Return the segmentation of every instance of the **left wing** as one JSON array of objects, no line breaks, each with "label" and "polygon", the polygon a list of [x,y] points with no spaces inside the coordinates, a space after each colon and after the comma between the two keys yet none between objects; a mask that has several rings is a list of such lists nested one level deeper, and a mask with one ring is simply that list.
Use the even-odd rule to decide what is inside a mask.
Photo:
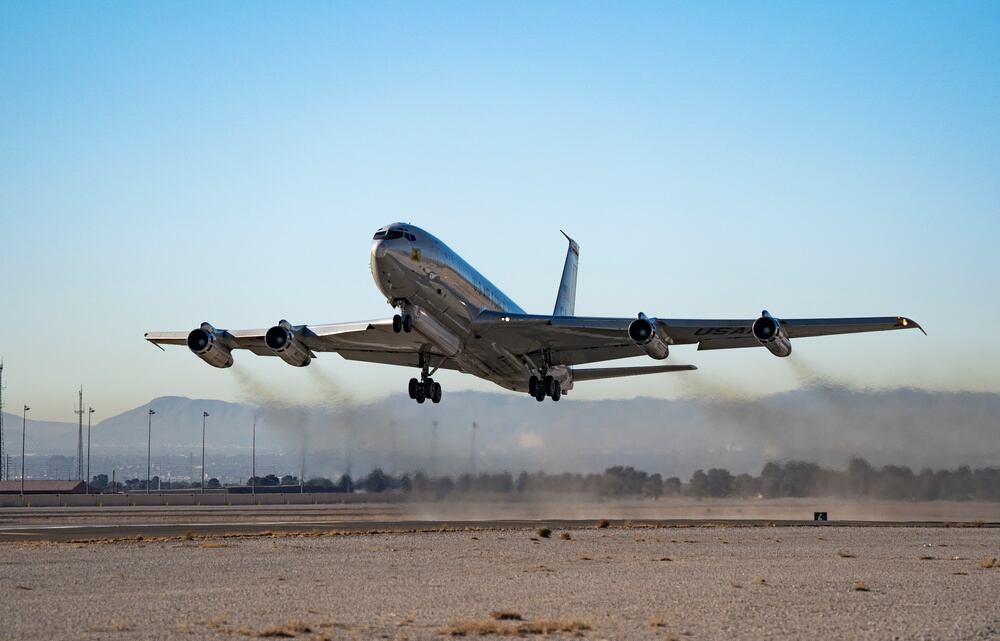
[{"label": "left wing", "polygon": [[[146,340],[156,345],[187,345],[202,359],[218,367],[227,367],[233,363],[229,351],[244,349],[261,356],[278,356],[294,365],[304,365],[318,352],[336,352],[346,359],[370,362],[420,367],[420,352],[426,355],[434,366],[449,368],[444,355],[439,353],[419,332],[394,332],[391,319],[347,323],[293,326],[284,321],[271,329],[231,330],[217,329],[206,323],[191,332],[150,332],[145,335]],[[280,328],[287,332],[281,351],[273,349],[266,342],[269,333]],[[218,346],[222,349],[212,353]]]},{"label": "left wing", "polygon": [[[629,337],[629,328],[635,321],[645,319],[591,317],[574,317],[509,314],[485,311],[473,324],[474,335],[471,340],[487,340],[497,343],[515,354],[533,358],[547,355],[549,364],[570,366],[649,354],[648,348]],[[653,326],[655,335],[667,345],[698,344],[700,349],[719,349],[764,346],[753,334],[753,326],[757,319],[718,320],[703,319],[646,319]],[[923,329],[908,317],[891,317],[776,320],[787,338],[793,338],[903,329]]]}]

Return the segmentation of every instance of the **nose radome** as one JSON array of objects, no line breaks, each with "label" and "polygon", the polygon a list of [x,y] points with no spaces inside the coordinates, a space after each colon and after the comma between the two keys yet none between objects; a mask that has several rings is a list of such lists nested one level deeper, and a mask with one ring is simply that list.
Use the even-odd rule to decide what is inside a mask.
[{"label": "nose radome", "polygon": [[384,258],[388,250],[384,241],[378,240],[373,243],[372,250],[372,257],[379,259]]}]

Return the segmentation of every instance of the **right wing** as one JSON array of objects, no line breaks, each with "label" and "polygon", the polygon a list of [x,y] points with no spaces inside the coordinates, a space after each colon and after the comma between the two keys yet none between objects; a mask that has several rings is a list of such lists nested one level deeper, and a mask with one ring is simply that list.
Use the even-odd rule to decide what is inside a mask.
[{"label": "right wing", "polygon": [[[484,311],[473,324],[474,340],[488,340],[517,356],[539,359],[546,354],[551,364],[572,366],[644,355],[645,351],[628,337],[628,328],[635,318],[575,317],[512,314]],[[651,319],[656,325],[658,335],[663,336],[670,345],[698,344],[700,350],[763,346],[752,334],[753,319],[718,320],[708,319]],[[909,317],[886,317],[858,318],[802,319],[781,320],[781,326],[790,338],[905,329],[923,329]]]}]

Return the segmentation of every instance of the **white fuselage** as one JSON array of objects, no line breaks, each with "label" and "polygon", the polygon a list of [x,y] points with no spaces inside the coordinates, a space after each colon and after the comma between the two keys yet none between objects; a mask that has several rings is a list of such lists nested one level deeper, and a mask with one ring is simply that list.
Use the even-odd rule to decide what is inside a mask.
[{"label": "white fuselage", "polygon": [[504,357],[491,342],[472,341],[471,323],[483,310],[524,314],[523,310],[507,296],[441,241],[421,228],[409,224],[395,223],[378,231],[383,237],[374,239],[371,251],[371,272],[376,284],[390,304],[414,315],[418,327],[421,322],[440,324],[457,339],[460,345],[457,350],[448,340],[430,341],[432,350],[448,355],[460,370],[486,378],[510,389],[524,389],[525,381],[529,374],[522,364]]}]

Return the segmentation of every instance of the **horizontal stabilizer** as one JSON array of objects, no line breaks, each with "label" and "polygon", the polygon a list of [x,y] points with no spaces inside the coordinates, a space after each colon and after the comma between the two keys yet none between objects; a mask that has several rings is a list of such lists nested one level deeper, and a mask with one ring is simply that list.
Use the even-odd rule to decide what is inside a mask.
[{"label": "horizontal stabilizer", "polygon": [[641,375],[695,370],[698,368],[693,365],[663,365],[661,366],[626,367],[610,368],[573,369],[573,381],[579,381],[596,380]]}]

